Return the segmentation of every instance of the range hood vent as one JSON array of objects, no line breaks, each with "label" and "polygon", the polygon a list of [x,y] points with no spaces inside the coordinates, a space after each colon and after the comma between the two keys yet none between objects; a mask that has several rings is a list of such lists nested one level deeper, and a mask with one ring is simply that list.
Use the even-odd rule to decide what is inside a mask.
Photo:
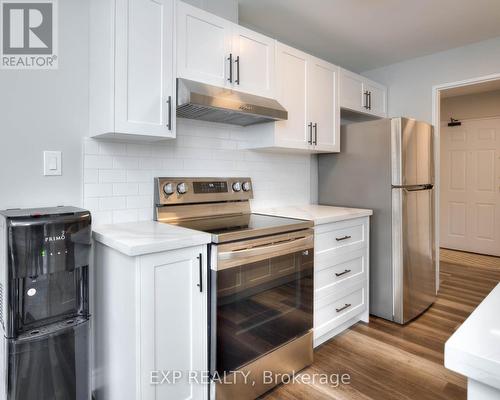
[{"label": "range hood vent", "polygon": [[244,126],[254,125],[255,124],[285,120],[288,118],[288,113],[276,100],[239,92],[230,89],[222,88],[188,80],[179,78],[177,81],[177,117]]}]

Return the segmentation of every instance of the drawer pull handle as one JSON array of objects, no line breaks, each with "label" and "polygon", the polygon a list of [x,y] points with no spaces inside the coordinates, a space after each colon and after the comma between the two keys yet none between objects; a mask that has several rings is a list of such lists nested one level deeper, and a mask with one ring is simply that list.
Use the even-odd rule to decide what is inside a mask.
[{"label": "drawer pull handle", "polygon": [[335,273],[336,276],[339,277],[346,274],[351,272],[351,270],[349,269],[347,269],[343,272],[339,273]]},{"label": "drawer pull handle", "polygon": [[344,304],[346,305],[340,308],[337,308],[336,311],[338,313],[352,306],[352,304]]},{"label": "drawer pull handle", "polygon": [[345,235],[345,236],[338,238],[336,238],[336,241],[341,241],[349,239],[351,239],[351,236],[349,235]]}]

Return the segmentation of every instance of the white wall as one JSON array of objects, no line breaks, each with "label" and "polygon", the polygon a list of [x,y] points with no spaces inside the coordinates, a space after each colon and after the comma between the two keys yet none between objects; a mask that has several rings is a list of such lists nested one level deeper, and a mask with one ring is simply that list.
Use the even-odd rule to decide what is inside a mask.
[{"label": "white wall", "polygon": [[183,0],[183,1],[196,7],[200,8],[236,23],[238,23],[238,0]]},{"label": "white wall", "polygon": [[441,121],[448,121],[452,118],[459,119],[472,119],[496,117],[500,116],[500,90],[445,98],[441,99],[441,108],[440,113]]},{"label": "white wall", "polygon": [[388,110],[390,116],[405,116],[412,117],[432,123],[432,86],[482,76],[500,72],[500,37],[471,45],[395,64],[362,73],[367,77],[388,86]]},{"label": "white wall", "polygon": [[[82,197],[82,138],[88,131],[88,1],[76,0],[59,1],[59,70],[23,71],[0,70],[0,209],[7,208],[58,205],[80,205]],[[63,150],[63,177],[43,177],[42,150]]]},{"label": "white wall", "polygon": [[159,144],[140,144],[97,141],[89,138],[85,140],[85,157],[84,161],[85,173],[85,206],[93,213],[95,224],[125,222],[151,219],[153,214],[153,177],[164,176],[252,177],[254,190],[253,208],[271,207],[279,205],[305,204],[315,200],[317,195],[317,188],[313,193],[309,190],[311,180],[315,183],[316,165],[316,157],[305,154],[280,154],[254,151],[242,149],[250,133],[243,128],[199,121],[179,119],[177,129],[177,139]]}]

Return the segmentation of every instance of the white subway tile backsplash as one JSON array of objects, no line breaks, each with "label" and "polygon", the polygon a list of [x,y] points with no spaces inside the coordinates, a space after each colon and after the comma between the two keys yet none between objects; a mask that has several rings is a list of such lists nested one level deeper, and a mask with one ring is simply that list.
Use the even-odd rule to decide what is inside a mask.
[{"label": "white subway tile backsplash", "polygon": [[136,183],[117,183],[112,185],[112,195],[116,196],[120,196],[137,195],[138,193],[138,184]]},{"label": "white subway tile backsplash", "polygon": [[124,170],[116,169],[102,169],[100,170],[99,171],[99,182],[104,183],[115,183],[126,182],[127,178],[127,171],[123,169]]},{"label": "white subway tile backsplash", "polygon": [[[178,119],[177,139],[166,143],[145,144],[114,142],[105,142],[87,138],[84,144],[84,205],[93,212],[95,224],[149,220],[153,218],[153,209],[154,177],[163,176],[212,176],[217,177],[248,176],[252,178],[254,185],[254,199],[251,206],[258,207],[269,207],[281,205],[301,204],[310,203],[311,162],[312,156],[305,154],[283,154],[240,149],[251,133],[243,128],[200,121]],[[301,189],[297,190],[297,184]]]},{"label": "white subway tile backsplash", "polygon": [[128,170],[126,176],[126,178],[127,182],[152,182],[152,175],[151,170]]},{"label": "white subway tile backsplash", "polygon": [[99,210],[103,211],[112,210],[126,209],[127,207],[127,197],[107,197],[103,198],[99,198]]},{"label": "white subway tile backsplash", "polygon": [[113,194],[113,188],[112,184],[96,183],[98,184],[84,184],[84,193],[85,199],[95,197],[101,197],[112,196]]},{"label": "white subway tile backsplash", "polygon": [[133,156],[151,156],[152,154],[152,145],[134,144],[136,143],[132,144],[128,144],[126,145],[127,153],[128,155]]},{"label": "white subway tile backsplash", "polygon": [[150,194],[145,196],[128,196],[126,200],[127,200],[126,204],[128,209],[138,209],[143,208],[152,207],[153,203],[153,198]]},{"label": "white subway tile backsplash", "polygon": [[112,212],[112,215],[113,223],[135,222],[139,220],[138,215],[138,210],[116,210]]},{"label": "white subway tile backsplash", "polygon": [[99,154],[99,142],[90,138],[85,138],[84,145],[84,153],[87,155],[94,155]]},{"label": "white subway tile backsplash", "polygon": [[113,142],[99,142],[99,154],[106,155],[126,155],[127,153],[127,147],[125,143]]},{"label": "white subway tile backsplash", "polygon": [[138,189],[139,196],[140,195],[153,195],[154,193],[153,181],[146,183],[140,183]]},{"label": "white subway tile backsplash", "polygon": [[120,157],[114,157],[113,160],[113,168],[122,169],[138,169],[139,167],[139,158],[133,157],[124,157],[118,156]]},{"label": "white subway tile backsplash", "polygon": [[84,172],[84,183],[98,183],[99,181],[99,170],[97,169],[85,169]]},{"label": "white subway tile backsplash", "polygon": [[112,168],[113,164],[113,159],[111,156],[95,155],[85,155],[84,162],[84,164],[85,168],[92,169],[92,168],[97,169],[101,169]]},{"label": "white subway tile backsplash", "polygon": [[111,211],[96,211],[90,210],[92,215],[92,224],[95,226],[99,225],[110,224],[114,222],[113,219],[113,212]]}]

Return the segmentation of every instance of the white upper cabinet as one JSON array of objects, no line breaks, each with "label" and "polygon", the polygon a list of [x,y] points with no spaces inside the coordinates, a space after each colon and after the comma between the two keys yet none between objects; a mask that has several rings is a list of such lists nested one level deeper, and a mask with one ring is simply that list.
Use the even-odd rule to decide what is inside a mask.
[{"label": "white upper cabinet", "polygon": [[340,148],[339,136],[340,130],[340,110],[338,100],[338,67],[283,44],[277,42],[276,61],[277,65],[275,77],[276,85],[276,97],[278,101],[288,112],[288,119],[284,121],[279,121],[274,124],[257,125],[253,127],[246,127],[252,130],[247,148],[263,148],[271,150],[295,150],[313,153],[321,153],[338,152]]},{"label": "white upper cabinet", "polygon": [[309,120],[312,125],[312,145],[314,150],[324,152],[336,152],[340,151],[340,144],[339,140],[340,132],[340,109],[338,103],[338,67],[314,57],[310,57],[308,64],[308,110]]},{"label": "white upper cabinet", "polygon": [[245,28],[195,7],[179,1],[178,12],[177,39],[178,77],[267,97],[274,97],[275,51],[275,40]]},{"label": "white upper cabinet", "polygon": [[367,93],[366,94],[368,101],[367,108],[368,106],[368,112],[375,115],[385,117],[387,116],[387,89],[381,85],[378,84],[371,81],[365,81],[363,87],[363,93]]},{"label": "white upper cabinet", "polygon": [[274,87],[275,79],[275,40],[245,28],[237,25],[233,25],[232,46],[233,70],[233,81],[236,90],[271,98],[275,97]]},{"label": "white upper cabinet", "polygon": [[279,77],[276,81],[277,85],[276,93],[278,102],[288,111],[288,120],[276,122],[276,145],[302,149],[308,149],[310,138],[309,128],[307,126],[308,122],[307,107],[307,75],[308,55],[298,50],[282,44],[278,42],[277,49],[277,68],[276,72]]},{"label": "white upper cabinet", "polygon": [[90,102],[91,136],[119,139],[161,140],[175,137],[175,95],[174,18],[175,0],[92,0],[91,7],[92,16],[91,41],[91,69]]},{"label": "white upper cabinet", "polygon": [[362,76],[340,68],[340,107],[362,113],[382,117],[387,117],[387,89],[383,86],[376,83]]},{"label": "white upper cabinet", "polygon": [[232,23],[198,8],[189,5],[179,0],[177,14],[177,73],[179,77],[218,86],[225,86],[229,78],[229,58],[231,51],[231,41]]},{"label": "white upper cabinet", "polygon": [[363,77],[359,75],[350,72],[346,70],[340,69],[340,93],[341,107],[353,110],[360,111],[364,109],[366,99],[363,95]]}]

